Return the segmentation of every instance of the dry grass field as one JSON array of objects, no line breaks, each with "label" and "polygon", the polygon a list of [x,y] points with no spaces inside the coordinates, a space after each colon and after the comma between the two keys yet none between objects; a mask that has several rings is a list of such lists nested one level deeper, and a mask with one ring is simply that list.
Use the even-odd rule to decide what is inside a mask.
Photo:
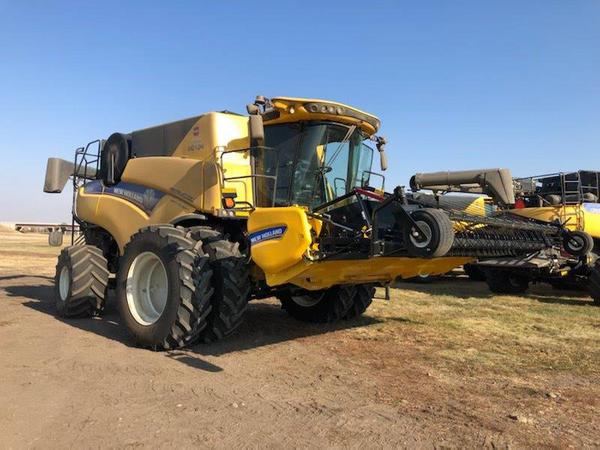
[{"label": "dry grass field", "polygon": [[458,447],[520,448],[525,447],[586,448],[600,447],[600,311],[587,296],[536,286],[525,297],[491,296],[483,283],[449,278],[429,285],[401,283],[392,292],[392,301],[384,301],[382,292],[363,318],[329,327],[298,323],[285,314],[274,299],[252,303],[245,323],[235,335],[223,342],[172,352],[158,353],[134,347],[111,303],[102,318],[65,320],[54,317],[52,280],[57,249],[47,247],[46,236],[0,232],[0,448],[125,447],[419,447],[453,448]]}]

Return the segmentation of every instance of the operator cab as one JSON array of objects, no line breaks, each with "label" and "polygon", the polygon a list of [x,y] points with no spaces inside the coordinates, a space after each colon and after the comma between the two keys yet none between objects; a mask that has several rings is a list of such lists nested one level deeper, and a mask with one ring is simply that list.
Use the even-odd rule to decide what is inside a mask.
[{"label": "operator cab", "polygon": [[[256,181],[257,201],[260,206],[277,206],[298,205],[313,208],[341,197],[355,189],[369,186],[372,176],[380,177],[379,184],[383,190],[383,176],[371,172],[374,150],[367,142],[372,141],[379,142],[375,135],[380,123],[376,117],[343,104],[327,101],[281,97],[264,101],[262,114],[264,121],[264,144],[267,149],[261,158],[255,159],[256,172],[268,176]],[[378,151],[383,152],[383,145],[378,145]]]}]

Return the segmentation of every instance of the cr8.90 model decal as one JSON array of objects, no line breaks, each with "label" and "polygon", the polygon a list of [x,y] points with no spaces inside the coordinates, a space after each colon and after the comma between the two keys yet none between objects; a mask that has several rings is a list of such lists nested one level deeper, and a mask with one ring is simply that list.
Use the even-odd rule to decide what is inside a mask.
[{"label": "cr8.90 model decal", "polygon": [[282,225],[280,226],[272,227],[264,229],[251,233],[249,237],[251,245],[253,245],[270,240],[276,239],[280,239],[285,233],[288,226]]}]

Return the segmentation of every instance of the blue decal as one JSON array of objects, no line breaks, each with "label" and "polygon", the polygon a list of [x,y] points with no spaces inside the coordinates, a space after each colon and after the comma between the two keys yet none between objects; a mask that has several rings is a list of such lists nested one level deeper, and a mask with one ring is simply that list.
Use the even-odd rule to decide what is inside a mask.
[{"label": "blue decal", "polygon": [[600,204],[598,203],[583,203],[583,208],[587,211],[600,214]]},{"label": "blue decal", "polygon": [[104,194],[119,197],[129,201],[137,206],[149,215],[157,204],[165,194],[157,190],[136,184],[121,182],[116,185],[108,187],[104,186],[100,180],[95,180],[84,185],[84,192],[94,194]]},{"label": "blue decal", "polygon": [[275,239],[279,239],[283,236],[287,229],[287,226],[283,225],[281,226],[273,227],[261,230],[250,234],[250,239],[251,245],[257,244],[265,241]]}]

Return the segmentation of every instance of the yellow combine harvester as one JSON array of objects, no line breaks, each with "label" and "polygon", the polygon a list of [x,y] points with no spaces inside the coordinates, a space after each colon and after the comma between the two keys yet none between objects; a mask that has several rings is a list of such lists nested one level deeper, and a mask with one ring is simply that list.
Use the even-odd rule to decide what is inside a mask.
[{"label": "yellow combine harvester", "polygon": [[[588,288],[596,304],[600,304],[600,276],[594,267],[600,253],[600,172],[583,171],[567,172],[516,179],[512,180],[511,201],[506,202],[506,195],[486,189],[485,183],[480,171],[470,171],[471,177],[447,177],[444,173],[416,174],[410,184],[416,192],[423,188],[435,191],[435,204],[446,210],[460,209],[485,216],[509,215],[526,219],[534,219],[541,222],[561,224],[565,230],[570,230],[569,239],[565,244],[571,253],[561,252],[557,249],[546,249],[527,256],[493,258],[464,266],[470,278],[486,281],[494,293],[518,293],[526,291],[531,282],[547,282],[557,287],[570,289],[577,288]],[[489,194],[486,196],[472,197],[449,195],[450,192]],[[577,251],[582,248],[591,249],[588,253]],[[483,207],[484,202],[493,203]],[[422,197],[428,194],[415,193]],[[506,178],[510,177],[507,171]]]},{"label": "yellow combine harvester", "polygon": [[458,217],[407,199],[401,186],[386,194],[382,176],[371,171],[374,152],[367,142],[374,142],[385,170],[385,139],[376,135],[381,122],[376,117],[347,105],[323,100],[260,97],[247,107],[248,115],[216,112],[125,134],[115,133],[105,141],[99,139],[76,151],[75,164],[54,158],[48,159],[45,192],[61,192],[69,177],[73,178],[74,194],[73,220],[81,227],[83,238],[61,252],[56,271],[57,312],[62,316],[90,315],[102,312],[108,282],[114,280],[122,321],[140,345],[164,349],[181,347],[197,340],[210,341],[229,335],[241,322],[248,300],[276,295],[290,315],[305,321],[326,322],[357,317],[371,304],[375,285],[423,273],[440,274],[480,256],[523,255],[560,244],[563,228],[533,220],[519,221],[464,215]]}]

